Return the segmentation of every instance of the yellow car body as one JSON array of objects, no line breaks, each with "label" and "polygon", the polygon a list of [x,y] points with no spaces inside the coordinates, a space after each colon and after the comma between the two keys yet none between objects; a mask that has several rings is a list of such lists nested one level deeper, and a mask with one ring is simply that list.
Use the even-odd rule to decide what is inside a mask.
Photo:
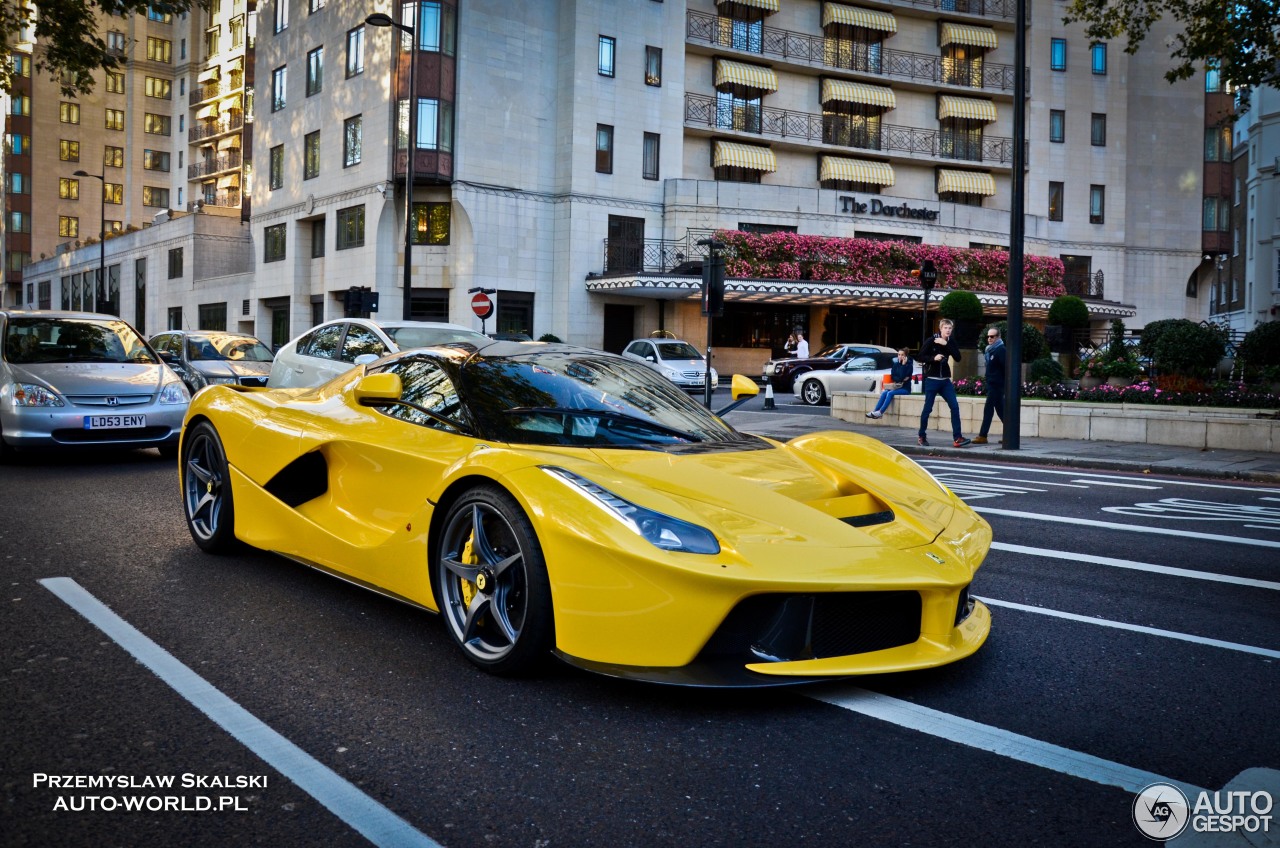
[{"label": "yellow car body", "polygon": [[[258,390],[214,385],[193,399],[184,430],[183,487],[192,509],[204,492],[188,460],[186,438],[200,422],[211,426],[225,453],[235,538],[433,611],[442,609],[429,567],[448,504],[479,484],[508,493],[528,520],[545,561],[557,656],[578,667],[610,675],[691,685],[766,685],[930,667],[958,660],[978,650],[990,632],[990,612],[967,591],[991,544],[989,524],[909,458],[873,439],[845,432],[822,432],[745,449],[675,451],[506,443],[396,418],[366,400],[401,392],[400,379],[374,363],[315,389]],[[628,502],[710,531],[720,547],[715,555],[663,549],[647,541],[573,481],[585,480]],[[477,588],[463,580],[467,599]]]}]

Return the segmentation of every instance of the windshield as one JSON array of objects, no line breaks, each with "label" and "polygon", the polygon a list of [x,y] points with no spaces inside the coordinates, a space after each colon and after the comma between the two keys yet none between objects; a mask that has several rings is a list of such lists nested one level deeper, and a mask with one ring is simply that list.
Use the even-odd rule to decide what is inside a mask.
[{"label": "windshield", "polygon": [[597,447],[653,448],[665,446],[728,445],[741,450],[757,440],[737,432],[652,370],[618,357],[593,351],[568,351],[561,349],[500,358],[472,358],[461,368],[459,386],[475,421],[486,437],[510,443],[545,444]]},{"label": "windshield", "polygon": [[188,347],[188,360],[193,361],[227,360],[250,362],[270,362],[274,359],[271,351],[263,344],[255,338],[235,335],[190,336],[187,341]]},{"label": "windshield", "polygon": [[490,341],[487,337],[477,332],[465,329],[421,327],[388,327],[383,329],[400,349],[405,349],[445,344],[466,343],[477,347]]},{"label": "windshield", "polygon": [[140,336],[125,321],[79,318],[13,317],[7,323],[3,347],[5,359],[12,364],[30,364],[60,362],[156,363],[156,358]]},{"label": "windshield", "polygon": [[658,352],[660,358],[664,360],[699,360],[703,358],[690,344],[682,342],[673,344],[660,344],[656,345]]}]

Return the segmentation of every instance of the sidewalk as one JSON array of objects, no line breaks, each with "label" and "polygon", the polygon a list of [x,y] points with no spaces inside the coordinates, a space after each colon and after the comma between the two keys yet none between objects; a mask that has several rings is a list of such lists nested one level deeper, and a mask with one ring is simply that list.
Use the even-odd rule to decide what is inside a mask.
[{"label": "sidewalk", "polygon": [[[925,456],[969,457],[975,460],[1092,468],[1133,473],[1154,473],[1280,484],[1280,454],[1265,452],[1202,449],[1185,447],[1114,442],[1021,437],[1018,450],[1005,450],[998,442],[954,449],[945,434],[931,430],[929,447],[917,446],[915,429],[887,426],[868,420],[865,424],[845,421],[836,418],[790,412],[781,403],[775,411],[735,410],[725,418],[738,429],[782,440],[823,429],[846,430],[875,438],[908,455]],[[977,433],[965,433],[966,437],[973,438]]]}]

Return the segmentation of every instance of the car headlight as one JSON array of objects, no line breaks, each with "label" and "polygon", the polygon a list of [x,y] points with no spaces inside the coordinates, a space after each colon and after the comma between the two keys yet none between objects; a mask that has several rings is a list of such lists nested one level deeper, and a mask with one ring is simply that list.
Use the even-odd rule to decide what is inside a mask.
[{"label": "car headlight", "polygon": [[628,528],[654,545],[664,550],[700,554],[717,554],[721,550],[716,537],[707,529],[637,505],[568,470],[552,466],[541,466],[544,471],[562,480],[610,513]]},{"label": "car headlight", "polygon": [[182,404],[189,403],[190,399],[189,393],[185,385],[180,381],[174,381],[169,383],[162,387],[159,396],[159,403],[164,404]]},{"label": "car headlight", "polygon": [[62,399],[54,392],[46,387],[35,384],[15,383],[9,387],[15,406],[20,407],[61,407],[65,405]]},{"label": "car headlight", "polygon": [[763,374],[766,376],[770,376],[774,374],[776,366],[772,361],[765,363]]}]

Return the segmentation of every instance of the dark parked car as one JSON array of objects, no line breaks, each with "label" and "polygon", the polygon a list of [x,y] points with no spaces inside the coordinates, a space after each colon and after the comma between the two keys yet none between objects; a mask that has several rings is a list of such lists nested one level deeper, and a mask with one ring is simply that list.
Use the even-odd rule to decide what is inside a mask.
[{"label": "dark parked car", "polygon": [[793,392],[797,377],[810,371],[835,369],[852,357],[859,355],[870,355],[880,353],[896,354],[896,349],[870,344],[841,344],[827,347],[815,356],[802,359],[792,358],[769,360],[763,368],[762,381],[773,386],[775,392]]},{"label": "dark parked car", "polygon": [[249,335],[218,331],[183,331],[175,330],[157,334],[148,341],[172,369],[180,375],[192,394],[212,384],[236,384],[261,387],[265,385],[270,372],[273,358],[271,351],[258,339]]}]

